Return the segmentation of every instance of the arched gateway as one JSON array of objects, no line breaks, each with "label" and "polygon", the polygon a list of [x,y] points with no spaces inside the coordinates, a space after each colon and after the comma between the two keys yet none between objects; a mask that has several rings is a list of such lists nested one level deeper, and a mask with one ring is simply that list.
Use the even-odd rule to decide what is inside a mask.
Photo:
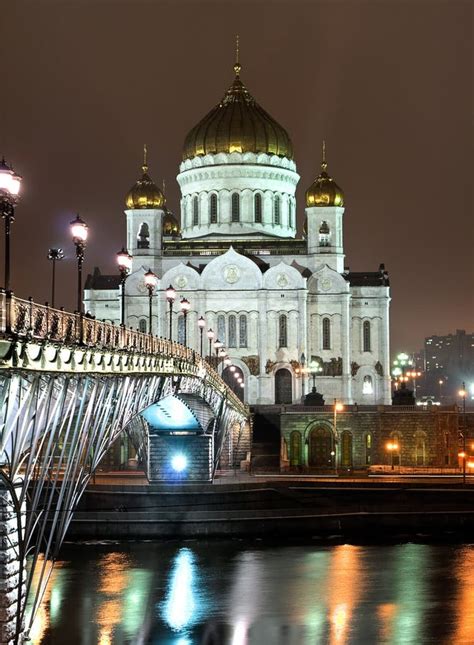
[{"label": "arched gateway", "polygon": [[334,465],[334,453],[334,442],[332,432],[327,428],[323,426],[313,428],[310,432],[309,439],[308,466],[316,468],[332,468]]}]

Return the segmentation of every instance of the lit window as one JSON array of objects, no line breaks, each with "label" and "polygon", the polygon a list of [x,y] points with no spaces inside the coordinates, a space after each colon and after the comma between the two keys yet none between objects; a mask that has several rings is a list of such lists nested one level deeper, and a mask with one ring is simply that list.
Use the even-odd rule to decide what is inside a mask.
[{"label": "lit window", "polygon": [[217,319],[217,339],[224,344],[225,344],[226,333],[225,316],[223,315],[219,315]]},{"label": "lit window", "polygon": [[373,386],[372,377],[368,375],[367,374],[364,378],[363,383],[363,388],[362,390],[363,394],[373,394]]}]

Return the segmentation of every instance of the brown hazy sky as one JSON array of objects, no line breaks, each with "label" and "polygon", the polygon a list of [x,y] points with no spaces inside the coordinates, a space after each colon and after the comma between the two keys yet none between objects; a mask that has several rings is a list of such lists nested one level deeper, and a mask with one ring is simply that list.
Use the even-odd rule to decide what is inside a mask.
[{"label": "brown hazy sky", "polygon": [[139,175],[142,144],[148,143],[150,173],[157,183],[165,177],[169,207],[178,213],[179,195],[175,179],[186,132],[218,101],[233,79],[234,36],[240,33],[242,79],[261,105],[291,133],[300,180],[297,194],[299,230],[304,219],[304,192],[319,169],[321,139],[326,138],[330,173],[346,193],[345,236],[346,263],[353,271],[374,270],[384,261],[392,282],[391,352],[419,349],[426,335],[450,333],[459,327],[474,331],[473,277],[474,236],[472,187],[473,115],[473,3],[454,0],[315,2],[295,0],[257,2],[139,1],[11,0],[2,4],[0,30],[2,71],[0,113],[0,150],[24,178],[24,192],[14,227],[13,288],[18,295],[44,301],[50,298],[50,266],[46,258],[48,246],[62,246],[69,257],[59,266],[57,303],[74,308],[75,262],[67,226],[77,210],[91,227],[85,269],[100,265],[105,272],[115,271],[115,254],[126,240],[123,196]]}]

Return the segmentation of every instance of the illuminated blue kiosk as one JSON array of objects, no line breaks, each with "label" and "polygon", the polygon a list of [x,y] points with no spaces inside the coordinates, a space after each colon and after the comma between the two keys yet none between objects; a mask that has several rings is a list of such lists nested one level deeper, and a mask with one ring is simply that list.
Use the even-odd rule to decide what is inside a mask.
[{"label": "illuminated blue kiosk", "polygon": [[211,482],[213,477],[214,434],[215,416],[211,408],[206,402],[192,394],[169,395],[146,409],[142,414],[148,426],[148,478],[151,483],[166,482]]}]

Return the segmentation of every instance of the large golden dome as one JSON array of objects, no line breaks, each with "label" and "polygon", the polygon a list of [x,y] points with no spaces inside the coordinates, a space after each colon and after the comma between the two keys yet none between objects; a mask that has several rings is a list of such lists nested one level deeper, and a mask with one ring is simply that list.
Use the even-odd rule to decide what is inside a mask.
[{"label": "large golden dome", "polygon": [[327,173],[327,164],[325,154],[325,145],[323,141],[323,151],[321,167],[321,172],[306,192],[306,203],[307,207],[311,207],[315,206],[319,207],[336,206],[342,207],[344,204],[344,196],[341,189]]},{"label": "large golden dome", "polygon": [[142,176],[129,191],[126,196],[125,201],[127,209],[158,209],[163,208],[165,201],[163,192],[157,187],[148,174],[147,155],[146,144],[144,147],[144,158],[142,168]]},{"label": "large golden dome", "polygon": [[244,153],[248,152],[273,154],[282,157],[293,158],[293,147],[289,136],[285,129],[276,122],[254,99],[240,79],[241,66],[238,59],[234,66],[235,77],[233,82],[218,105],[213,109],[190,131],[185,140],[183,155],[184,160],[200,155],[237,152]]}]

